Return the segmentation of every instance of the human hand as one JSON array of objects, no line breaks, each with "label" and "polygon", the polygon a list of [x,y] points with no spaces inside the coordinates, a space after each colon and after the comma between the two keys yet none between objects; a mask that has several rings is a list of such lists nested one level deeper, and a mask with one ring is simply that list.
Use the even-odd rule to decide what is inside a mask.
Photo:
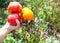
[{"label": "human hand", "polygon": [[0,43],[1,43],[8,33],[9,33],[14,30],[19,28],[20,26],[20,22],[17,20],[16,19],[17,26],[13,26],[11,25],[7,22],[0,30]]},{"label": "human hand", "polygon": [[12,31],[19,28],[20,26],[20,22],[17,20],[16,19],[17,26],[13,26],[8,23],[8,21],[4,26],[4,28],[10,30],[8,31]]}]

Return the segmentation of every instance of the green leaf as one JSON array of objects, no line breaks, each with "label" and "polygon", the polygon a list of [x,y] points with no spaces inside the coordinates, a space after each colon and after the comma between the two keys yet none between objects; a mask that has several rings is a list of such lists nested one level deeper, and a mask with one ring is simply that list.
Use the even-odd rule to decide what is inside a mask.
[{"label": "green leaf", "polygon": [[4,14],[8,15],[9,13],[7,9],[6,11],[5,9]]},{"label": "green leaf", "polygon": [[41,12],[39,12],[38,17],[39,19],[43,19],[44,20],[45,19],[45,15]]},{"label": "green leaf", "polygon": [[40,28],[47,29],[48,27],[48,26],[44,24],[40,24]]}]

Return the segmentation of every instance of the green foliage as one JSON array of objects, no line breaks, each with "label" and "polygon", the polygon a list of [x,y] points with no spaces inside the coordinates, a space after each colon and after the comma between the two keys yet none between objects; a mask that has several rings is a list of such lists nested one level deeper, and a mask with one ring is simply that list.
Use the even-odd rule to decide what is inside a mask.
[{"label": "green foliage", "polygon": [[11,0],[0,0],[0,8],[6,8],[10,1]]},{"label": "green foliage", "polygon": [[54,41],[55,39],[56,41],[56,37],[54,36],[50,36],[47,40],[46,38],[47,43],[53,43]]},{"label": "green foliage", "polygon": [[[53,0],[38,0],[38,2],[35,0],[21,0],[23,1],[19,0],[15,0],[19,2],[24,6],[21,7],[28,7],[34,12],[35,18],[34,22],[27,25],[28,26],[23,26],[19,28],[21,29],[15,32],[16,33],[12,32],[9,34],[7,36],[3,42],[4,43],[53,43],[54,40],[56,40],[56,37],[52,35],[54,35],[54,32],[51,31],[54,30],[56,30],[56,31],[60,29],[60,10],[55,7],[59,5],[59,4],[54,3]],[[0,0],[0,4],[2,9],[0,9],[0,27],[1,27],[5,24],[6,20],[7,17],[9,13],[8,10],[2,10],[4,7],[6,9],[8,5],[8,3],[11,1],[7,0]],[[51,33],[52,36],[50,36]],[[38,5],[37,6],[37,4],[38,4]],[[3,7],[2,8],[2,6],[3,6]],[[38,8],[37,9],[37,7],[38,7]],[[2,16],[3,15],[5,16]],[[47,24],[47,22],[48,22],[48,23]],[[50,27],[50,25],[51,25],[51,26]],[[51,29],[52,27],[52,30]],[[47,38],[46,39],[46,37],[47,37]]]},{"label": "green foliage", "polygon": [[5,10],[4,13],[6,15],[10,14],[9,13],[8,10]]},{"label": "green foliage", "polygon": [[40,24],[40,28],[47,29],[48,27],[48,26],[44,24]]},{"label": "green foliage", "polygon": [[44,21],[45,17],[45,14],[44,16],[43,12],[39,12],[38,17],[39,19],[43,19]]}]

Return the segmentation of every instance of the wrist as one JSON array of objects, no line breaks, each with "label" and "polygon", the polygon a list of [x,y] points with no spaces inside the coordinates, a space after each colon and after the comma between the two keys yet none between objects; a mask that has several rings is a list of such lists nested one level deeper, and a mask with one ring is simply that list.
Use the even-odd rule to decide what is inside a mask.
[{"label": "wrist", "polygon": [[2,29],[3,30],[8,34],[11,30],[7,29],[9,28],[4,26]]},{"label": "wrist", "polygon": [[10,31],[7,29],[3,27],[3,28],[0,29],[0,38],[2,36],[6,36]]}]

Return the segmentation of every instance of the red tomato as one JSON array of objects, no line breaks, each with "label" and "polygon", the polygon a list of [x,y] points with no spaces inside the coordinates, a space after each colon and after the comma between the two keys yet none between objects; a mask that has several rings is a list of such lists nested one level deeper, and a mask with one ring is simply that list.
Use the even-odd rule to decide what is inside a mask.
[{"label": "red tomato", "polygon": [[22,6],[17,2],[10,2],[10,4],[8,6],[8,11],[11,13],[22,13]]},{"label": "red tomato", "polygon": [[10,14],[7,19],[8,19],[8,22],[12,25],[16,26],[17,25],[16,20],[17,18],[20,22],[21,18],[18,14]]}]

